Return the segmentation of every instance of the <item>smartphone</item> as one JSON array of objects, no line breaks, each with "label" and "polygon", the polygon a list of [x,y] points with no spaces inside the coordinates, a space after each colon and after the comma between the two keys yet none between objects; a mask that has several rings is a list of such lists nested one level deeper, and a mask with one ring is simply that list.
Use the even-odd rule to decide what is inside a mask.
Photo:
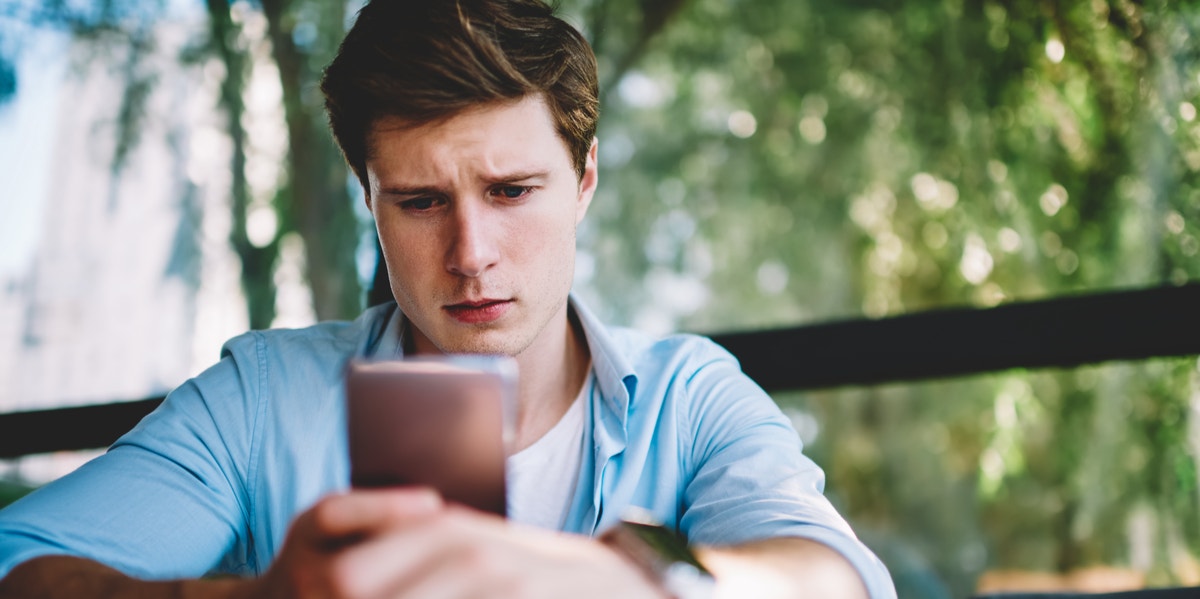
[{"label": "smartphone", "polygon": [[516,364],[511,358],[478,356],[453,356],[385,361],[350,361],[346,379],[347,422],[352,487],[365,488],[418,485],[435,488],[445,500],[504,517],[506,512],[505,460],[507,443],[515,416]]}]

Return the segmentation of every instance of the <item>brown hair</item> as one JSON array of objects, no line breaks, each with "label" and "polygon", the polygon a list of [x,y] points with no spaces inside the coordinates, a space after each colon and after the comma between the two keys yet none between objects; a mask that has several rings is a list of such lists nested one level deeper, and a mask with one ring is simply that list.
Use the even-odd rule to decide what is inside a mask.
[{"label": "brown hair", "polygon": [[418,125],[449,117],[469,107],[496,102],[513,101],[535,93],[543,94],[560,137],[564,140],[577,174],[581,177],[596,128],[599,109],[596,61],[590,46],[576,29],[553,15],[553,9],[540,0],[373,0],[364,6],[320,81],[332,133],[351,168],[367,191],[366,162],[369,153],[368,136],[374,123],[382,117],[397,117]]}]

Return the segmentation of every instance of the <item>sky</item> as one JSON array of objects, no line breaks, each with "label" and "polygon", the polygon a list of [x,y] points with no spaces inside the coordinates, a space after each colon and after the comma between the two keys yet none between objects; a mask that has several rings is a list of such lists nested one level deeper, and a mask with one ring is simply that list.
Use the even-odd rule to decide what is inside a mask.
[{"label": "sky", "polygon": [[26,32],[23,36],[21,52],[17,55],[17,93],[6,104],[0,105],[0,281],[10,280],[25,273],[34,255],[40,232],[47,188],[51,177],[51,151],[56,133],[56,116],[59,109],[59,85],[66,73],[66,52],[69,38],[59,32]]},{"label": "sky", "polygon": [[[0,49],[17,62],[17,90],[15,96],[0,106],[0,284],[25,275],[36,251],[46,205],[48,184],[53,180],[52,152],[61,100],[59,90],[64,77],[70,76],[68,68],[69,33],[51,28],[36,28],[14,20],[4,20],[0,14]],[[202,3],[191,0],[167,0],[164,6],[163,19],[186,19],[203,11]],[[10,15],[31,14],[37,5],[36,1],[13,7]],[[89,0],[78,0],[67,5],[86,12],[86,7],[96,3]]]}]

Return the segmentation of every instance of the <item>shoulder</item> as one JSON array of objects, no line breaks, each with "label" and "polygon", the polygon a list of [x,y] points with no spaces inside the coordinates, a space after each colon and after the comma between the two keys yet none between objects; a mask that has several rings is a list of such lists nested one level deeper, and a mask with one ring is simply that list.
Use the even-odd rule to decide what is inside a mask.
[{"label": "shoulder", "polygon": [[715,415],[729,413],[753,415],[755,421],[778,418],[778,408],[762,388],[743,372],[737,359],[723,347],[707,337],[694,334],[674,334],[660,337],[621,327],[611,327],[608,331],[611,347],[628,361],[626,366],[636,379],[635,392],[631,394],[631,403],[645,408],[652,404],[659,406],[653,411],[664,410],[673,413],[690,435],[705,432],[696,424],[705,421],[712,423]]},{"label": "shoulder", "polygon": [[693,334],[679,334],[657,337],[629,329],[617,328],[609,331],[614,344],[626,350],[637,378],[636,404],[658,404],[678,419],[682,438],[690,439],[697,456],[738,439],[774,431],[782,434],[790,444],[796,435],[777,404],[756,382],[743,372],[737,359],[723,347],[707,337]]},{"label": "shoulder", "polygon": [[726,349],[709,338],[701,335],[683,333],[664,336],[654,336],[638,330],[621,327],[608,327],[607,332],[615,348],[629,359],[631,366],[640,379],[655,379],[665,377],[681,382],[690,381],[694,376],[713,370],[729,374],[741,374],[740,363]]},{"label": "shoulder", "polygon": [[218,362],[171,393],[167,403],[182,406],[201,401],[210,412],[224,414],[222,420],[262,424],[261,411],[282,401],[295,408],[329,403],[330,394],[339,391],[346,362],[376,341],[390,313],[387,309],[370,309],[353,322],[326,322],[299,329],[279,329],[251,331],[234,337],[224,344]]},{"label": "shoulder", "polygon": [[664,336],[656,336],[631,328],[609,325],[596,318],[577,297],[572,296],[572,306],[585,331],[592,354],[593,364],[602,379],[610,379],[608,392],[617,392],[616,380],[624,381],[628,385],[633,378],[641,391],[648,387],[660,388],[663,383],[674,385],[703,370],[717,370],[740,373],[740,365],[730,353],[709,338],[693,334],[675,334]]},{"label": "shoulder", "polygon": [[778,410],[767,394],[743,372],[737,359],[724,348],[709,338],[693,334],[652,335],[626,327],[606,325],[576,305],[592,351],[593,363],[603,395],[617,414],[638,414],[640,418],[671,418],[691,433],[703,432],[693,424],[714,421],[708,416],[733,412],[751,413],[760,418],[777,418]]},{"label": "shoulder", "polygon": [[329,321],[302,328],[258,330],[242,334],[227,341],[221,349],[221,360],[229,359],[246,366],[266,367],[277,361],[284,360],[293,365],[305,363],[330,365],[339,370],[343,366],[342,361],[367,350],[371,344],[376,342],[394,309],[393,304],[371,308],[353,321]]},{"label": "shoulder", "polygon": [[345,362],[367,343],[382,322],[386,322],[386,311],[371,309],[353,322],[327,322],[300,329],[251,331],[232,338],[222,346],[219,361],[172,391],[150,422],[177,413],[206,413],[227,427],[245,427],[256,421],[266,398],[280,396],[299,401],[338,384]]}]

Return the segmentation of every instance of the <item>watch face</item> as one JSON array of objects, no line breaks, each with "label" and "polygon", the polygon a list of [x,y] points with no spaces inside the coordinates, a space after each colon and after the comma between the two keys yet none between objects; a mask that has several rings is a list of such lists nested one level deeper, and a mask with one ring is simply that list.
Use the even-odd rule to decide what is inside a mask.
[{"label": "watch face", "polygon": [[662,576],[661,583],[664,589],[675,599],[711,599],[715,591],[715,580],[707,571],[684,562],[677,562],[668,567]]}]

